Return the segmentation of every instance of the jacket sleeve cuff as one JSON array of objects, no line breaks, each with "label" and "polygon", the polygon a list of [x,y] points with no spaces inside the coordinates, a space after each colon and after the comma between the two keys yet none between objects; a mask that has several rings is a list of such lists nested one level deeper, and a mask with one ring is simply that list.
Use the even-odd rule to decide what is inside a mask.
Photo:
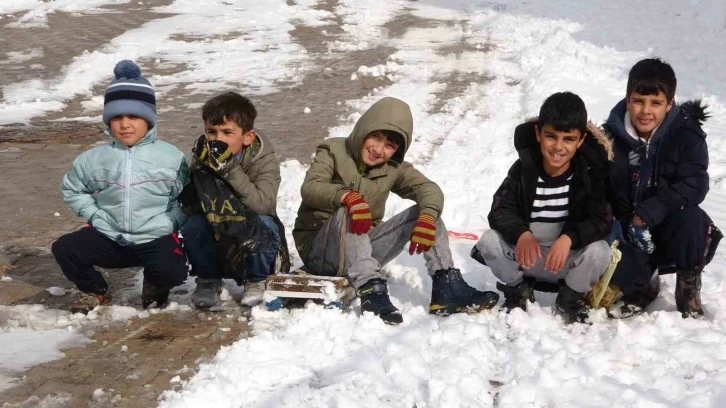
[{"label": "jacket sleeve cuff", "polygon": [[420,211],[420,214],[426,214],[431,215],[434,219],[436,221],[438,220],[439,216],[440,215],[438,210],[431,208],[425,208]]},{"label": "jacket sleeve cuff", "polygon": [[79,215],[84,219],[90,223],[93,217],[100,209],[97,204],[93,203],[95,204],[89,205],[83,209],[81,211]]},{"label": "jacket sleeve cuff", "polygon": [[572,230],[563,233],[562,235],[566,235],[570,238],[571,242],[571,249],[577,249],[581,246],[581,242],[576,231]]},{"label": "jacket sleeve cuff", "polygon": [[334,208],[339,208],[343,206],[341,202],[342,199],[344,195],[351,191],[346,189],[342,188],[341,189],[337,191],[333,197],[333,202],[331,203]]},{"label": "jacket sleeve cuff", "polygon": [[530,229],[526,227],[518,227],[511,231],[509,235],[508,240],[510,245],[516,246],[517,243],[520,236],[524,233],[530,231]]},{"label": "jacket sleeve cuff", "polygon": [[651,218],[642,206],[637,207],[634,212],[644,223],[650,229],[654,228],[656,225],[655,221]]}]

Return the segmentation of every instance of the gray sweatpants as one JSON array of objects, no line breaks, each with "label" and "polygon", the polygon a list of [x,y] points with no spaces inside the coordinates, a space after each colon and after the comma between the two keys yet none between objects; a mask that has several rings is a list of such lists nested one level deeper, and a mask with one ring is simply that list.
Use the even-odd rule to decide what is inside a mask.
[{"label": "gray sweatpants", "polygon": [[476,246],[495,276],[503,283],[509,286],[513,286],[523,281],[524,277],[532,277],[538,280],[556,282],[561,279],[574,291],[582,293],[588,292],[604,273],[611,258],[611,250],[606,241],[602,240],[594,242],[581,249],[571,251],[562,269],[557,274],[544,269],[543,262],[551,247],[541,246],[543,258],[538,258],[534,266],[528,269],[521,268],[515,258],[515,247],[506,242],[500,233],[494,230],[487,230],[481,237]]},{"label": "gray sweatpants", "polygon": [[[345,208],[338,209],[319,231],[304,263],[312,274],[334,276],[348,276],[353,286],[357,289],[372,278],[383,278],[380,268],[399,255],[404,248],[408,250],[411,235],[419,215],[418,206],[412,206],[377,226],[367,234],[358,235],[348,232],[349,217]],[[435,245],[428,251],[423,253],[427,269],[431,276],[437,270],[454,268],[446,228],[440,218],[436,223]]]}]

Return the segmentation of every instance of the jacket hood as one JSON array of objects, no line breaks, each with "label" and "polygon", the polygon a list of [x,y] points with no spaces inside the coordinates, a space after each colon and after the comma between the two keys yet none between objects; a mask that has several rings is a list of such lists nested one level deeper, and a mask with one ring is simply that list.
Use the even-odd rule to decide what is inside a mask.
[{"label": "jacket hood", "polygon": [[[144,137],[140,140],[133,146],[138,146],[144,144],[155,141],[158,137],[157,132],[157,126],[152,127],[154,128],[149,129]],[[106,127],[104,133],[112,139],[112,144],[121,147],[127,148],[129,147],[120,142],[113,136],[109,127]]]},{"label": "jacket hood", "polygon": [[272,145],[266,137],[260,132],[256,130],[256,136],[252,144],[243,150],[242,155],[242,162],[245,167],[250,165],[257,161],[260,158],[270,153],[274,153]]},{"label": "jacket hood", "polygon": [[687,101],[680,105],[681,113],[685,121],[697,121],[698,125],[702,125],[711,115],[707,111],[708,105],[703,103],[701,99],[691,100]]},{"label": "jacket hood", "polygon": [[412,142],[413,120],[409,105],[398,99],[391,97],[385,97],[374,104],[360,117],[351,133],[347,138],[346,143],[347,148],[357,164],[362,162],[360,155],[361,148],[366,136],[371,132],[377,130],[388,130],[397,132],[403,137],[404,143],[392,157],[390,161],[400,164],[404,161],[404,156]]},{"label": "jacket hood", "polygon": [[[608,128],[613,137],[620,139],[631,146],[637,146],[640,142],[629,135],[626,130],[624,120],[627,109],[626,100],[624,98],[613,107],[606,123]],[[659,139],[667,131],[681,114],[685,105],[691,114],[696,114],[704,120],[708,117],[703,110],[700,109],[700,100],[696,106],[695,101],[688,101],[681,105],[674,103],[672,108],[665,117],[663,121],[658,127],[652,137],[653,140]]]},{"label": "jacket hood", "polygon": [[[595,168],[598,171],[607,171],[608,162],[613,160],[614,156],[612,142],[600,128],[589,121],[587,127],[587,131],[584,142],[577,152],[577,154],[583,156],[590,166]],[[538,119],[534,117],[521,124],[515,129],[514,142],[515,147],[521,158],[526,155],[531,155],[532,150],[539,153],[539,143],[536,138],[535,127]]]}]

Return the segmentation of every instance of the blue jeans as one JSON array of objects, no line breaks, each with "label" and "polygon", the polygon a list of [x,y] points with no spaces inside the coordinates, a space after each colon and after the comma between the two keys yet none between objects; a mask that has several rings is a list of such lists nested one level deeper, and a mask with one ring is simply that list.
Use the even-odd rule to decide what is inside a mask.
[{"label": "blue jeans", "polygon": [[[195,215],[188,218],[180,230],[183,240],[185,250],[194,272],[198,277],[207,278],[222,278],[217,261],[217,252],[211,226],[204,215]],[[246,257],[245,263],[248,281],[254,282],[265,280],[270,273],[271,268],[279,249],[280,241],[279,230],[272,217],[261,214],[260,218],[263,222],[272,232],[272,241],[269,246],[260,248],[257,252],[250,254]]]}]

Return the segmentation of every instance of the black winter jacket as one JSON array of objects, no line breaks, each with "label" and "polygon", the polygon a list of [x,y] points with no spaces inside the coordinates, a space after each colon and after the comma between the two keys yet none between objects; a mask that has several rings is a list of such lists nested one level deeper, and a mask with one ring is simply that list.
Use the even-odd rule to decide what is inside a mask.
[{"label": "black winter jacket", "polygon": [[651,230],[667,218],[673,209],[701,204],[709,190],[709,176],[707,172],[709,159],[705,133],[700,126],[708,117],[700,100],[686,102],[671,109],[668,115],[675,115],[674,119],[669,121],[667,116],[662,123],[671,122],[667,128],[655,130],[661,132],[655,155],[655,163],[652,187],[645,196],[640,197],[640,203],[633,209],[632,190],[628,158],[634,139],[625,132],[623,122],[626,108],[624,100],[613,108],[604,130],[612,136],[614,157],[610,173],[610,201],[616,220],[628,220],[636,213]]},{"label": "black winter jacket", "polygon": [[[589,125],[585,141],[574,156],[571,163],[574,174],[569,197],[569,215],[563,227],[562,233],[570,237],[573,250],[580,249],[596,241],[603,239],[611,230],[612,214],[606,198],[606,188],[611,148],[609,140],[596,126]],[[528,121],[516,127],[514,139],[519,158],[510,169],[507,176],[495,194],[488,220],[491,228],[499,232],[509,244],[515,246],[522,233],[530,230],[529,224],[532,204],[535,196],[537,181],[543,158],[535,132],[536,121]]]}]

